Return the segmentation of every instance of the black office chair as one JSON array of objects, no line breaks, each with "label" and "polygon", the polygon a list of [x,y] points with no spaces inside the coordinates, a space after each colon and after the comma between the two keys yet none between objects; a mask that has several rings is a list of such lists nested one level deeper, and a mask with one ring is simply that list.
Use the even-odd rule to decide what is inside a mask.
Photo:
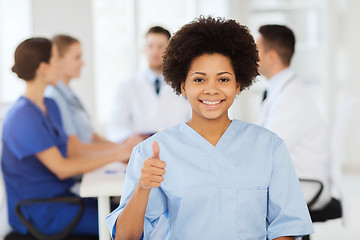
[{"label": "black office chair", "polygon": [[[312,221],[313,222],[324,222],[328,220],[334,219],[341,218],[343,214],[342,211],[341,202],[338,200],[334,198],[331,199],[328,204],[325,205],[322,209],[314,210],[310,210],[312,206],[316,203],[321,194],[323,189],[323,185],[320,181],[312,179],[299,179],[301,183],[302,182],[307,182],[316,184],[320,187],[318,191],[312,199],[307,203]],[[310,240],[310,235],[305,236],[301,238],[304,240]]]},{"label": "black office chair", "polygon": [[[12,232],[5,237],[5,240],[98,240],[98,236],[86,235],[69,235],[76,226],[80,220],[84,211],[85,206],[84,202],[81,198],[75,197],[58,197],[60,198],[42,199],[26,200],[18,203],[15,210],[17,215],[29,232],[30,233],[26,235]],[[56,234],[52,235],[48,235],[43,233],[34,227],[24,216],[20,208],[27,205],[43,203],[59,203],[57,202],[67,203],[71,203],[76,204],[80,207],[76,215],[70,223],[63,230]]]}]

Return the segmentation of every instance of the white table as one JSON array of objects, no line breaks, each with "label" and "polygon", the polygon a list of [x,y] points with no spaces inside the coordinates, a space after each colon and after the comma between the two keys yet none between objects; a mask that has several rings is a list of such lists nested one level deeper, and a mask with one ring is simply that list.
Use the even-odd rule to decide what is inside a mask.
[{"label": "white table", "polygon": [[105,218],[107,217],[110,212],[110,196],[121,196],[122,191],[124,182],[125,176],[126,165],[119,162],[115,162],[107,165],[101,168],[88,173],[84,174],[80,185],[80,196],[85,198],[90,197],[96,197],[98,201],[99,240],[110,240],[111,238],[105,222]]}]

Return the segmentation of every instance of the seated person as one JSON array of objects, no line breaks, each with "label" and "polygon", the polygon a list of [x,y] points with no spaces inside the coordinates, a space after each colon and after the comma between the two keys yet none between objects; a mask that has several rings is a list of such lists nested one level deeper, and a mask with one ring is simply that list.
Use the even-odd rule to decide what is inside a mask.
[{"label": "seated person", "polygon": [[[26,84],[25,94],[17,100],[8,112],[4,122],[2,140],[3,144],[1,161],[7,196],[9,222],[14,231],[23,234],[29,233],[15,213],[15,206],[20,201],[33,199],[74,196],[69,190],[74,184],[74,176],[93,170],[106,164],[117,161],[127,162],[133,146],[138,143],[140,139],[133,139],[115,147],[102,151],[89,151],[83,143],[70,141],[63,129],[59,110],[55,102],[49,98],[44,98],[44,92],[46,87],[51,84],[56,85],[58,78],[58,50],[47,38],[31,38],[24,41],[15,49],[15,63],[12,69]],[[49,204],[36,204],[22,209],[27,220],[44,234],[55,234],[64,228],[73,219],[78,207],[72,204],[62,203],[53,203]],[[90,199],[84,199],[86,204],[84,213],[79,223],[73,231],[74,234],[98,234],[98,225],[96,200]]]},{"label": "seated person", "polygon": [[45,96],[53,99],[58,106],[61,114],[63,126],[67,135],[74,140],[79,140],[84,143],[99,143],[105,145],[113,145],[113,143],[100,136],[99,134],[95,133],[91,125],[90,118],[81,101],[70,87],[70,84],[73,79],[79,77],[81,69],[83,65],[81,45],[77,39],[67,35],[57,35],[53,37],[52,42],[57,46],[59,53],[59,80],[57,84],[48,86],[45,92]]},{"label": "seated person", "polygon": [[129,81],[125,81],[120,84],[117,90],[107,130],[107,137],[114,142],[120,142],[136,134],[140,134],[146,137],[158,131],[172,126],[189,119],[191,114],[190,107],[184,98],[175,94],[170,86],[166,85],[161,71],[162,61],[163,63],[162,55],[168,43],[171,36],[169,31],[159,26],[155,26],[150,28],[146,34],[145,53],[149,66],[134,75]]},{"label": "seated person", "polygon": [[273,133],[261,127],[228,118],[228,109],[233,103],[235,96],[251,85],[258,74],[257,67],[258,56],[255,43],[247,28],[232,20],[217,19],[201,17],[184,26],[175,34],[165,52],[163,70],[166,82],[172,86],[176,93],[185,96],[192,108],[192,117],[189,121],[157,133],[134,148],[129,164],[120,205],[107,219],[108,226],[114,239],[147,239],[158,223],[160,216],[168,215],[168,226],[167,239],[245,239],[249,240],[262,239],[292,240],[296,237],[313,233],[312,224],[303,195],[284,142]]},{"label": "seated person", "polygon": [[[264,99],[257,123],[262,126],[278,134],[284,141],[288,149],[298,177],[301,178],[318,180],[323,183],[324,188],[317,202],[312,206],[312,210],[323,208],[331,199],[330,182],[331,159],[329,152],[329,144],[325,125],[322,119],[314,101],[294,72],[290,67],[291,60],[294,52],[295,44],[295,37],[292,31],[288,27],[280,25],[265,25],[259,28],[260,36],[257,41],[260,59],[259,64],[259,71],[268,81],[266,98]],[[302,189],[306,200],[309,202],[316,194],[319,189],[318,184],[301,182]]]}]

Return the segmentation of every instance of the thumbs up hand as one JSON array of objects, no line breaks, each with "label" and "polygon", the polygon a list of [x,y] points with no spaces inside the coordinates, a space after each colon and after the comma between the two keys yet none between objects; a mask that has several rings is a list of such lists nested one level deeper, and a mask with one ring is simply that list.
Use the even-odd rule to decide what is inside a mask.
[{"label": "thumbs up hand", "polygon": [[152,188],[160,187],[161,183],[164,179],[163,175],[165,174],[165,169],[166,164],[164,161],[160,160],[159,155],[160,149],[158,144],[155,140],[152,145],[153,152],[153,156],[145,160],[143,166],[141,170],[141,176],[139,182],[141,187],[148,190]]}]

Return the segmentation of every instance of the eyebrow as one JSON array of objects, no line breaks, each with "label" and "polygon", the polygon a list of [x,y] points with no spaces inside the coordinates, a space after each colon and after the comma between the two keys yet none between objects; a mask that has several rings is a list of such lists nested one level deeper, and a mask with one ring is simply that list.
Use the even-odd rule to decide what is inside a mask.
[{"label": "eyebrow", "polygon": [[[191,74],[191,76],[195,74],[197,74],[201,75],[206,76],[206,73],[202,72],[195,72]],[[225,74],[233,75],[229,72],[220,72],[216,74],[217,76]]]}]

